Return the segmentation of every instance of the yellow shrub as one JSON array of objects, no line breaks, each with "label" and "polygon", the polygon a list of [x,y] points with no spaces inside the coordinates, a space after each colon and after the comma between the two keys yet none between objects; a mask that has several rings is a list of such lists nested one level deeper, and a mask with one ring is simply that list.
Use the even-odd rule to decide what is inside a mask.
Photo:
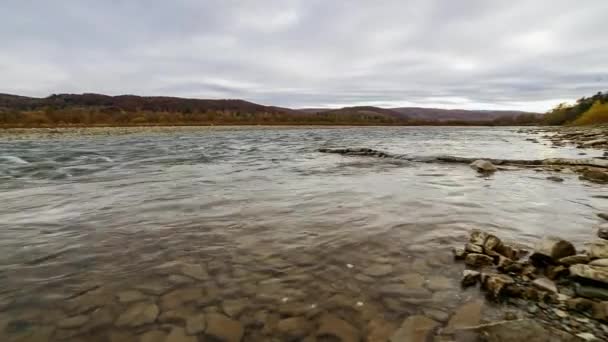
[{"label": "yellow shrub", "polygon": [[608,124],[608,103],[601,103],[597,100],[591,107],[591,108],[582,114],[578,119],[573,122],[573,124],[578,125],[606,124]]}]

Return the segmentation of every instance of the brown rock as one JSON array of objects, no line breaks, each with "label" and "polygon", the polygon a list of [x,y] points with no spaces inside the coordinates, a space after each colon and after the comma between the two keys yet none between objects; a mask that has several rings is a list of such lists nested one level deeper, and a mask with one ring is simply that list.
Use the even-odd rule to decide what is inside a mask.
[{"label": "brown rock", "polygon": [[89,317],[85,315],[78,315],[76,316],[75,316],[63,319],[58,322],[57,323],[57,327],[64,329],[70,329],[77,328],[82,326],[89,321]]},{"label": "brown rock", "polygon": [[480,279],[481,274],[477,271],[469,270],[464,270],[463,272],[463,276],[461,282],[462,287],[467,287],[475,285]]},{"label": "brown rock", "polygon": [[290,317],[279,321],[276,326],[276,329],[279,334],[286,337],[290,340],[296,339],[300,339],[306,336],[310,333],[312,329],[312,325],[307,318],[303,317]]},{"label": "brown rock", "polygon": [[471,253],[466,256],[465,260],[465,264],[471,267],[477,268],[485,266],[489,266],[493,265],[493,258],[483,254]]},{"label": "brown rock", "polygon": [[244,329],[241,323],[237,321],[231,319],[221,314],[206,314],[207,321],[206,319],[207,326],[205,334],[210,336],[220,341],[225,342],[237,342],[241,341],[244,333]]},{"label": "brown rock", "polygon": [[567,276],[569,274],[569,270],[564,265],[560,265],[554,266],[550,265],[546,268],[545,272],[546,276],[550,279],[556,279],[563,276]]},{"label": "brown rock", "polygon": [[608,172],[606,172],[598,170],[585,170],[579,178],[583,180],[585,180],[601,184],[608,183]]},{"label": "brown rock", "polygon": [[185,264],[181,266],[181,270],[182,274],[197,280],[205,280],[209,278],[209,274],[208,274],[206,269],[201,265],[197,264]]},{"label": "brown rock", "polygon": [[164,312],[164,310],[174,309],[179,307],[186,303],[194,301],[203,297],[203,290],[200,288],[184,288],[175,290],[166,294],[161,297],[160,305]]},{"label": "brown rock", "polygon": [[397,329],[397,326],[391,322],[386,321],[380,318],[374,318],[368,323],[367,327],[368,335],[366,341],[369,342],[384,342],[389,341],[389,339]]},{"label": "brown rock", "polygon": [[599,320],[608,321],[608,301],[603,301],[598,303],[594,302],[592,306],[592,317]]},{"label": "brown rock", "polygon": [[197,314],[190,317],[186,320],[186,333],[189,335],[196,335],[205,331],[206,326],[206,322],[205,315],[203,314]]},{"label": "brown rock", "polygon": [[532,284],[538,288],[542,290],[547,291],[553,293],[558,293],[558,291],[557,287],[554,282],[549,279],[545,278],[538,278],[533,281]]},{"label": "brown rock", "polygon": [[551,328],[546,328],[535,321],[531,319],[519,319],[513,320],[501,321],[472,327],[467,330],[476,332],[483,337],[483,341],[490,342],[506,342],[515,341],[538,342],[552,342],[556,341],[567,342],[579,342],[580,339],[562,331]]},{"label": "brown rock", "polygon": [[389,264],[375,264],[363,269],[363,273],[366,275],[373,277],[380,277],[385,276],[393,272],[393,267]]},{"label": "brown rock", "polygon": [[360,342],[360,335],[358,330],[350,324],[336,316],[332,314],[324,314],[320,319],[320,325],[316,335],[318,337],[329,337],[338,338],[342,342]]},{"label": "brown rock", "polygon": [[184,328],[178,327],[174,327],[166,338],[164,342],[197,342],[197,339],[198,340],[196,336],[190,336],[186,335]]},{"label": "brown rock", "polygon": [[571,298],[566,300],[566,305],[569,310],[576,311],[584,312],[592,309],[592,307],[594,302],[588,299],[584,298]]},{"label": "brown rock", "polygon": [[597,236],[602,239],[608,240],[608,224],[602,224],[598,229]]},{"label": "brown rock", "polygon": [[224,300],[222,303],[222,308],[224,312],[229,316],[233,318],[237,318],[250,304],[247,299],[237,299],[233,300]]},{"label": "brown rock", "polygon": [[589,265],[591,266],[608,267],[608,258],[604,258],[606,259],[597,259],[590,262]]},{"label": "brown rock", "polygon": [[139,342],[164,342],[166,339],[167,335],[164,331],[160,330],[151,330],[142,334],[139,338]]},{"label": "brown rock", "polygon": [[475,244],[470,243],[466,243],[465,246],[465,251],[468,253],[472,253],[483,254],[484,252],[484,251],[483,247]]},{"label": "brown rock", "polygon": [[594,241],[590,244],[589,255],[592,259],[597,259],[608,258],[608,240],[605,240],[602,239]]},{"label": "brown rock", "polygon": [[467,328],[473,326],[478,325],[481,318],[481,312],[483,305],[483,300],[475,300],[470,302],[466,303],[456,310],[456,311],[450,319],[444,332],[448,334],[452,334],[456,330]]},{"label": "brown rock", "polygon": [[467,254],[464,249],[459,248],[455,248],[452,250],[455,261],[456,260],[464,260]]},{"label": "brown rock", "polygon": [[556,237],[545,237],[536,245],[533,253],[530,258],[537,262],[555,262],[560,259],[569,256],[576,254],[576,251],[573,245],[569,242],[560,238]]},{"label": "brown rock", "polygon": [[472,230],[470,234],[470,238],[469,242],[475,245],[482,246],[483,246],[488,234],[482,231],[475,229],[476,230]]},{"label": "brown rock", "polygon": [[570,274],[575,277],[579,277],[596,281],[608,284],[608,268],[604,267],[593,266],[580,264],[570,266]]},{"label": "brown rock", "polygon": [[416,315],[414,316],[410,316],[404,320],[402,324],[399,328],[390,338],[389,342],[424,342],[429,339],[433,331],[440,323],[421,315]]},{"label": "brown rock", "polygon": [[485,277],[482,287],[487,291],[489,296],[493,298],[497,298],[500,296],[501,292],[506,285],[514,284],[514,280],[510,277],[506,275],[502,274],[490,274]]},{"label": "brown rock", "polygon": [[578,254],[559,259],[558,261],[560,264],[569,265],[567,266],[578,264],[585,264],[589,263],[590,259],[590,257],[586,254]]},{"label": "brown rock", "polygon": [[156,319],[159,313],[159,308],[155,304],[151,303],[140,302],[132,305],[116,319],[115,325],[119,327],[137,327],[142,325],[147,324],[153,323]]},{"label": "brown rock", "polygon": [[512,260],[514,260],[518,259],[518,251],[514,248],[511,246],[503,244],[501,244],[496,248],[496,252]]},{"label": "brown rock", "polygon": [[487,253],[496,251],[496,249],[499,249],[502,244],[501,240],[497,237],[493,235],[488,235],[484,243],[483,248],[486,254]]}]

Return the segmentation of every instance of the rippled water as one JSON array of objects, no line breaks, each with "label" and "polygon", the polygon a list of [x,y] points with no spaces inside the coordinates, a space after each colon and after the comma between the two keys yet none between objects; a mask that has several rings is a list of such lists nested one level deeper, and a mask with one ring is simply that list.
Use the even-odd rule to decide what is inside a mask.
[{"label": "rippled water", "polygon": [[[545,234],[557,234],[579,243],[590,239],[597,212],[608,207],[603,186],[580,181],[575,174],[562,173],[563,184],[545,179],[551,174],[530,169],[501,172],[482,178],[466,165],[422,163],[318,153],[320,147],[366,147],[414,156],[452,155],[470,157],[530,159],[602,154],[596,151],[531,143],[513,128],[411,127],[402,128],[200,128],[96,129],[56,134],[16,134],[5,132],[0,135],[0,292],[5,322],[21,318],[25,327],[7,329],[17,334],[56,323],[40,317],[51,311],[60,318],[74,313],[55,305],[92,286],[111,293],[155,282],[171,287],[176,285],[165,279],[183,264],[202,264],[208,274],[205,282],[196,281],[204,290],[219,289],[209,307],[222,308],[222,299],[247,297],[249,305],[240,318],[261,310],[272,311],[282,303],[257,301],[266,289],[282,298],[323,301],[340,294],[355,302],[373,303],[376,314],[396,323],[405,315],[432,307],[442,299],[436,298],[427,305],[405,301],[393,303],[377,288],[413,271],[426,277],[443,276],[456,283],[461,268],[452,266],[448,248],[462,244],[470,228],[481,228],[526,246]],[[453,285],[440,290],[427,285],[436,297],[449,290],[451,300],[442,304],[445,311],[463,301]],[[115,330],[137,335],[139,330],[125,332],[110,325],[78,332],[92,336]],[[377,264],[391,265],[390,273],[373,276],[362,271]],[[262,332],[245,322],[246,339],[259,340]],[[110,296],[106,305],[118,316],[123,306]],[[277,284],[270,286],[265,282],[274,279]],[[364,319],[352,313],[354,321]],[[51,334],[57,339],[63,330]]]}]

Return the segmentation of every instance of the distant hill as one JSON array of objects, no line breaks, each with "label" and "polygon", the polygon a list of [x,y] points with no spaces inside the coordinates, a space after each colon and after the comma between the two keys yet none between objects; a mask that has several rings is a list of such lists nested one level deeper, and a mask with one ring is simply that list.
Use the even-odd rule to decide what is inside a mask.
[{"label": "distant hill", "polygon": [[83,94],[56,94],[43,98],[28,97],[8,94],[0,94],[0,125],[14,127],[77,125],[173,125],[177,124],[192,125],[225,124],[310,124],[333,125],[407,125],[430,124],[526,124],[538,119],[537,114],[511,111],[488,111],[450,110],[427,108],[384,108],[369,106],[346,107],[337,109],[315,108],[295,109],[262,105],[238,99],[197,99],[159,96],[155,97],[130,95],[111,96],[100,94],[87,93]]}]

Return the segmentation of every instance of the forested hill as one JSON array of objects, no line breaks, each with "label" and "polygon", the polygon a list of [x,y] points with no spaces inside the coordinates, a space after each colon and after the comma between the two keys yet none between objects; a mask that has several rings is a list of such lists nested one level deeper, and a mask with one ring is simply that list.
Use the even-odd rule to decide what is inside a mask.
[{"label": "forested hill", "polygon": [[171,97],[146,97],[131,95],[114,96],[90,94],[60,94],[42,98],[27,97],[0,93],[0,127],[14,127],[112,125],[170,125],[249,124],[307,124],[336,125],[430,125],[446,124],[461,125],[483,124],[490,125],[527,124],[538,122],[540,115],[532,113],[499,111],[482,111],[448,110],[429,108],[398,108],[388,109],[370,106],[348,107],[337,109],[293,109],[262,105],[238,99],[194,99]]},{"label": "forested hill", "polygon": [[562,103],[547,113],[543,122],[549,125],[565,125],[570,124],[579,125],[602,124],[608,124],[608,92],[599,92],[590,97],[583,97],[577,100],[575,104],[571,105]]}]

